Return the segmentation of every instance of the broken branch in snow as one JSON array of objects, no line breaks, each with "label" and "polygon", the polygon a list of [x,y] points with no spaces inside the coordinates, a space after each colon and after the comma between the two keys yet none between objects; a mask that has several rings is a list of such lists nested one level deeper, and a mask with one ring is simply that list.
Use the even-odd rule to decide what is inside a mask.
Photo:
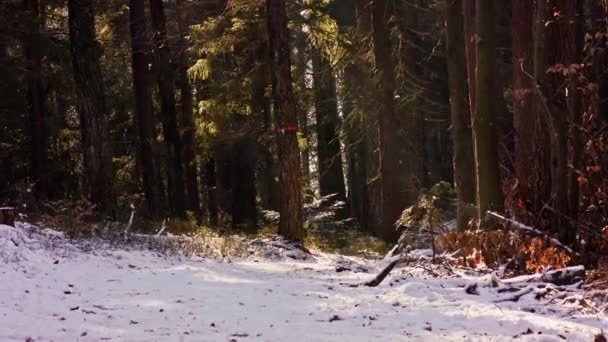
[{"label": "broken branch in snow", "polygon": [[507,229],[512,228],[527,234],[537,236],[543,237],[550,241],[554,245],[562,249],[572,255],[579,255],[570,248],[555,238],[553,238],[539,230],[512,219],[503,216],[495,212],[488,211],[486,216],[496,219],[505,223]]},{"label": "broken branch in snow", "polygon": [[363,284],[366,286],[371,287],[375,287],[381,284],[384,279],[386,278],[401,259],[395,259],[389,263],[375,278]]},{"label": "broken branch in snow", "polygon": [[388,265],[384,267],[378,275],[371,280],[361,284],[342,284],[351,287],[356,287],[363,286],[372,287],[376,287],[381,284],[384,280],[390,273],[395,267],[398,263],[402,262],[408,262],[412,260],[402,256],[394,258]]}]

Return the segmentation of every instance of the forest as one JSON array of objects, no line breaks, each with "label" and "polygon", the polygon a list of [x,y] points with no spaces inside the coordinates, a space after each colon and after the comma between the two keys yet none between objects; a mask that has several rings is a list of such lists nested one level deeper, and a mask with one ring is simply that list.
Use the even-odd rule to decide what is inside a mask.
[{"label": "forest", "polygon": [[[608,47],[608,2],[601,0],[6,0],[0,2],[0,299],[0,315],[13,317],[0,331],[0,339],[35,341],[74,339],[147,340],[284,340],[301,340],[311,330],[315,340],[462,340],[508,340],[543,333],[560,339],[606,341],[602,329],[608,330]],[[38,293],[39,301],[21,299],[36,282],[70,283],[61,300],[69,307],[67,313],[55,313],[55,292]],[[270,302],[257,297],[255,306],[276,308],[252,322],[253,310],[237,320],[234,313],[267,288],[266,283],[284,287]],[[492,324],[463,326],[453,316],[470,309]],[[325,301],[322,318],[305,320],[302,309],[321,305],[303,294]],[[32,310],[48,318],[49,328],[31,328]],[[177,312],[169,318],[152,317],[139,306]],[[185,283],[217,296],[202,297],[183,288]],[[105,303],[114,291],[114,278],[123,283],[115,302]],[[168,301],[192,295],[191,301],[179,309]],[[197,328],[184,322],[197,313],[204,324]],[[359,299],[361,307],[347,311],[347,297]],[[196,311],[210,305],[225,306],[218,313]],[[539,316],[555,318],[554,324],[531,323]],[[124,323],[100,316],[114,309]],[[277,324],[282,321],[300,323],[295,331]],[[237,301],[220,288],[244,293]],[[398,309],[419,306],[420,314],[402,312]],[[414,299],[420,296],[440,298],[437,302]],[[85,292],[85,285],[100,292],[99,296]],[[373,334],[372,323],[383,333]]]}]

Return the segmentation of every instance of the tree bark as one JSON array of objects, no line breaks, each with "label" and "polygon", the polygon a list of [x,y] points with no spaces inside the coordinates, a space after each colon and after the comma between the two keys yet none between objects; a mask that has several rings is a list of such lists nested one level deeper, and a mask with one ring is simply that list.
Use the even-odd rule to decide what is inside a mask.
[{"label": "tree bark", "polygon": [[467,215],[465,207],[476,202],[475,191],[476,187],[475,178],[470,175],[475,166],[475,161],[473,155],[473,148],[472,133],[470,123],[470,113],[468,105],[468,97],[464,36],[463,27],[462,0],[446,0],[447,13],[446,17],[447,29],[447,60],[449,77],[451,120],[452,124],[454,178],[455,188],[457,195],[457,229],[462,230],[466,229],[468,221],[472,218]]},{"label": "tree bark", "polygon": [[302,241],[305,235],[303,224],[301,186],[300,163],[299,151],[296,132],[298,125],[296,103],[293,92],[292,83],[290,52],[288,42],[289,36],[288,32],[285,0],[267,0],[267,17],[268,33],[270,44],[272,74],[272,84],[277,126],[277,141],[279,166],[280,202],[279,210],[280,216],[279,233],[289,239],[297,241]]},{"label": "tree bark", "polygon": [[498,158],[496,117],[494,101],[495,96],[496,34],[494,1],[476,0],[476,18],[477,38],[475,99],[476,109],[473,118],[473,127],[476,162],[478,215],[480,221],[484,220],[485,214],[488,210],[500,211],[504,205],[499,172]]},{"label": "tree bark", "polygon": [[337,98],[335,81],[331,65],[327,59],[318,51],[313,51],[313,73],[315,106],[317,135],[317,148],[319,179],[319,187],[321,196],[326,196],[332,194],[336,194],[335,199],[345,201],[346,197],[340,139],[339,134],[340,120],[338,114]]},{"label": "tree bark", "polygon": [[45,195],[49,191],[48,176],[48,170],[47,166],[49,161],[48,150],[49,146],[48,115],[46,108],[43,79],[42,78],[42,59],[43,57],[40,46],[36,42],[39,37],[42,24],[41,20],[38,0],[26,0],[25,3],[27,14],[29,18],[29,31],[23,42],[26,60],[27,100],[29,113],[30,129],[31,167],[30,176],[35,182],[37,191]]},{"label": "tree bark", "polygon": [[397,237],[397,232],[394,225],[407,205],[414,198],[409,198],[411,194],[404,193],[400,180],[399,143],[397,132],[399,124],[395,114],[395,75],[389,31],[387,26],[388,0],[375,0],[373,4],[372,17],[372,29],[374,48],[375,67],[380,77],[382,106],[378,119],[378,126],[380,146],[380,168],[382,219],[382,230],[380,234],[386,241],[394,241]]},{"label": "tree bark", "polygon": [[155,121],[152,112],[152,103],[150,86],[151,82],[149,71],[150,57],[150,46],[147,41],[149,37],[145,19],[145,5],[144,0],[130,0],[130,29],[131,39],[133,83],[135,100],[135,119],[138,128],[139,142],[139,156],[143,181],[143,187],[148,211],[151,216],[160,217],[164,209],[163,200],[163,192],[160,174],[160,169],[156,159]]},{"label": "tree bark", "polygon": [[189,31],[189,18],[186,0],[176,0],[177,24],[179,36],[178,53],[182,117],[184,132],[183,138],[184,142],[184,151],[185,177],[187,200],[187,209],[192,212],[198,217],[201,218],[201,209],[197,167],[196,152],[197,143],[194,116],[193,91],[187,73],[189,67],[188,48],[188,42],[186,38]]},{"label": "tree bark", "polygon": [[165,142],[167,157],[167,180],[169,200],[169,205],[172,215],[179,217],[184,217],[185,213],[185,193],[181,152],[181,143],[177,125],[177,120],[174,89],[174,75],[171,63],[171,57],[168,44],[163,0],[150,0],[150,10],[152,22],[154,47],[158,64],[158,87],[160,96],[161,110],[163,121],[163,133]]},{"label": "tree bark", "polygon": [[83,155],[85,192],[101,211],[108,213],[115,208],[115,196],[113,186],[112,152],[108,121],[109,114],[106,107],[105,94],[99,62],[102,52],[100,45],[96,40],[95,27],[95,18],[92,0],[68,0],[70,42],[73,68],[80,119]]}]

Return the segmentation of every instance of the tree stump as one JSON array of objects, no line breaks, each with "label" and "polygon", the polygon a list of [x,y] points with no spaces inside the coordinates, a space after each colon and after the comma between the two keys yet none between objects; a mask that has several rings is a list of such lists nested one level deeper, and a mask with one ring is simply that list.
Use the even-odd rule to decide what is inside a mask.
[{"label": "tree stump", "polygon": [[8,225],[14,227],[16,212],[15,208],[13,207],[0,207],[0,224]]}]

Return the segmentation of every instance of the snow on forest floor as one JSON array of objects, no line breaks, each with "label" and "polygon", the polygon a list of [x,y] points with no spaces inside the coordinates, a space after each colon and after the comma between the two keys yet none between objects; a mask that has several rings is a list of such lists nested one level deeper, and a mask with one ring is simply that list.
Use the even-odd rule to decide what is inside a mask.
[{"label": "snow on forest floor", "polygon": [[[407,266],[398,268],[378,287],[350,287],[345,284],[358,284],[372,279],[388,262],[321,254],[309,260],[271,260],[259,258],[231,262],[163,255],[153,252],[102,248],[86,252],[64,239],[62,234],[47,230],[32,234],[30,225],[18,224],[16,228],[0,225],[0,341],[400,341],[409,340],[432,341],[510,341],[514,339],[526,341],[592,341],[602,328],[608,331],[608,317],[599,315],[579,315],[570,308],[535,300],[533,296],[524,297],[517,302],[494,302],[511,295],[483,285],[489,282],[489,276],[465,276],[435,279],[423,267]],[[478,295],[465,294],[464,286],[478,283]],[[30,228],[30,234],[23,233],[26,226]]]}]

